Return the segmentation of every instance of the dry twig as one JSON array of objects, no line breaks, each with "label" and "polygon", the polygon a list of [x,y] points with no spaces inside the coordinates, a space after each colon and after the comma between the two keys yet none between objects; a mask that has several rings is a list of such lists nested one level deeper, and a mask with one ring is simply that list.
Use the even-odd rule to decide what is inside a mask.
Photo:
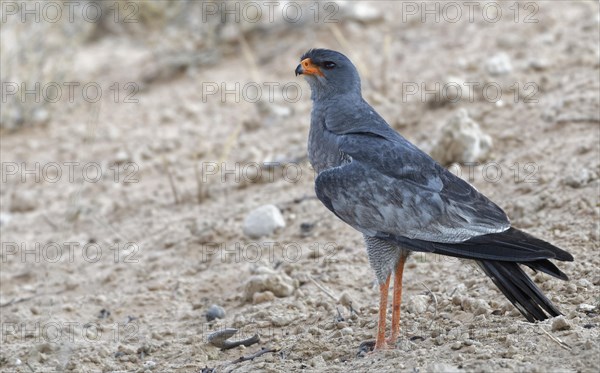
[{"label": "dry twig", "polygon": [[309,278],[313,283],[318,288],[335,301],[336,301],[336,303],[338,298],[336,297],[328,290],[323,286],[316,281],[312,276],[309,276]]},{"label": "dry twig", "polygon": [[198,203],[202,203],[208,196],[208,185],[207,183],[203,181],[204,173],[204,172],[199,170],[197,163],[194,168],[197,185],[197,197]]},{"label": "dry twig", "polygon": [[432,299],[434,303],[434,314],[428,327],[428,329],[429,329],[436,318],[437,316],[438,303],[436,295],[423,283],[421,281],[421,284],[428,292]]},{"label": "dry twig", "polygon": [[167,160],[163,158],[163,164],[165,171],[167,174],[169,182],[174,198],[175,204],[179,204],[180,202],[179,196],[176,187],[174,179]]},{"label": "dry twig", "polygon": [[271,353],[278,352],[278,350],[274,348],[262,348],[262,349],[251,355],[246,356],[242,356],[239,358],[231,362],[231,364],[235,364],[240,363],[246,361],[252,360],[267,353]]},{"label": "dry twig", "polygon": [[557,337],[553,336],[542,327],[540,329],[553,341],[566,350],[571,351],[572,349],[570,346]]}]

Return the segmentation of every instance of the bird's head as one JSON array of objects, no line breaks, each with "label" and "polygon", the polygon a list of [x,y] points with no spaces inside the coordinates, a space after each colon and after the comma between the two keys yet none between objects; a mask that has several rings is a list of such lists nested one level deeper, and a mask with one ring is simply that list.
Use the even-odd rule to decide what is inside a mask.
[{"label": "bird's head", "polygon": [[356,94],[360,95],[361,89],[360,78],[356,68],[346,56],[336,51],[325,49],[311,49],[302,55],[300,64],[296,68],[295,75],[304,75],[311,88],[313,100],[321,98],[327,98],[342,94]]}]

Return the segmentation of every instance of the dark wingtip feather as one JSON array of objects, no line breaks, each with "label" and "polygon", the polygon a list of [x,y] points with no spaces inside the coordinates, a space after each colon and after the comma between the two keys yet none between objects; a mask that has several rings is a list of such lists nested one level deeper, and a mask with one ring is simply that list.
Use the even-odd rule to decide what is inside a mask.
[{"label": "dark wingtip feather", "polygon": [[[518,263],[497,261],[478,261],[480,266],[502,292],[521,313],[531,322],[538,320],[542,320],[561,315],[561,313],[533,282],[522,269]],[[532,267],[548,273],[554,272],[553,265],[548,261],[538,261],[543,263],[538,263]],[[527,265],[537,262],[528,262]],[[566,277],[563,273],[556,269],[561,274]],[[549,273],[555,275],[555,273]]]},{"label": "dark wingtip feather", "polygon": [[[510,228],[505,231],[478,236],[463,242],[453,243],[446,243],[418,240],[400,236],[380,237],[384,239],[390,239],[402,246],[417,251],[430,252],[462,258],[480,260],[516,262],[520,263],[533,262],[539,262],[546,259],[554,259],[562,261],[574,261],[573,255],[547,242],[514,228]],[[556,277],[563,278],[563,274]],[[561,273],[558,269],[555,273]]]},{"label": "dark wingtip feather", "polygon": [[525,232],[519,230],[515,228],[511,227],[506,231],[501,234],[507,239],[517,244],[525,245],[529,247],[533,247],[547,251],[552,253],[554,255],[547,258],[553,258],[562,261],[573,261],[574,257],[570,253],[551,244],[550,243],[535,237]]},{"label": "dark wingtip feather", "polygon": [[522,263],[536,271],[540,271],[560,279],[564,280],[568,280],[568,276],[557,268],[553,263],[548,260],[537,260],[539,261],[528,262]]}]

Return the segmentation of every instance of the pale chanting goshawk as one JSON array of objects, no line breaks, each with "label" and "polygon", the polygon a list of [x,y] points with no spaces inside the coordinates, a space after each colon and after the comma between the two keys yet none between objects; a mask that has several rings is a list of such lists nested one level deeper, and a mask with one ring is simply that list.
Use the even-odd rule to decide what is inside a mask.
[{"label": "pale chanting goshawk", "polygon": [[[385,348],[388,342],[395,345],[400,329],[400,310],[403,271],[406,260],[411,251],[427,252],[474,260],[510,301],[530,322],[560,315],[559,311],[526,274],[520,264],[564,280],[569,278],[547,259],[573,261],[572,254],[512,227],[504,211],[465,181],[451,173],[398,133],[362,98],[360,78],[356,68],[348,58],[339,52],[325,49],[312,49],[305,53],[295,71],[296,75],[302,74],[310,86],[313,104],[308,143],[309,159],[316,173],[315,192],[320,201],[339,218],[363,234],[370,264],[380,285],[379,321],[375,349]],[[390,278],[393,271],[394,277],[391,339],[385,340],[386,311]]]}]

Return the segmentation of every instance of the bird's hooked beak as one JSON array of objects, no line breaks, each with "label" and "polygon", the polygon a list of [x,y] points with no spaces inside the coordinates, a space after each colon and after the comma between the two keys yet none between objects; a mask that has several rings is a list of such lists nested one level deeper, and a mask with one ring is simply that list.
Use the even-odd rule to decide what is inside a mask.
[{"label": "bird's hooked beak", "polygon": [[318,66],[317,66],[312,62],[310,58],[305,58],[307,59],[302,60],[295,70],[295,75],[297,76],[302,74],[309,75],[324,76],[324,75]]}]

